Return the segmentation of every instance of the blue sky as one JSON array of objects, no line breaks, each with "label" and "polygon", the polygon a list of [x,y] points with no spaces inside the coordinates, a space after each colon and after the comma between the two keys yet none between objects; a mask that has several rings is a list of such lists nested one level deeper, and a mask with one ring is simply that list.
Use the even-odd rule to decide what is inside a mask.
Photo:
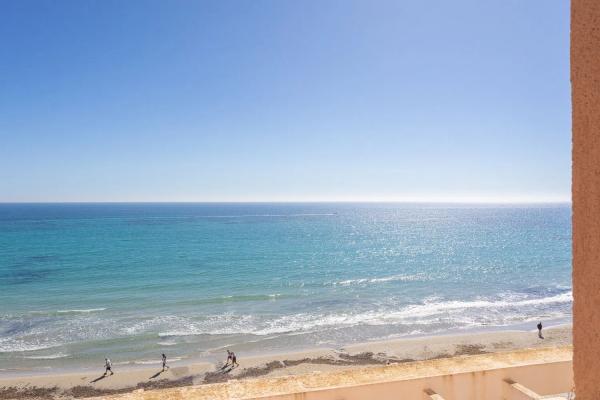
[{"label": "blue sky", "polygon": [[568,200],[570,196],[570,166],[569,3],[563,0],[381,1],[33,1],[0,1],[0,201],[295,201],[318,200]]}]

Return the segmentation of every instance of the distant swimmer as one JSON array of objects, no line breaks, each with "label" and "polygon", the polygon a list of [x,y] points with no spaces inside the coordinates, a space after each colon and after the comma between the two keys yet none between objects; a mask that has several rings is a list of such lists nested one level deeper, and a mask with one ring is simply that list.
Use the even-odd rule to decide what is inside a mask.
[{"label": "distant swimmer", "polygon": [[166,365],[167,360],[166,356],[163,352],[162,357],[162,370],[164,373],[165,369],[169,369],[170,367]]},{"label": "distant swimmer", "polygon": [[105,358],[105,371],[104,376],[106,376],[110,371],[110,375],[114,375],[114,373],[112,370],[112,364],[109,358]]},{"label": "distant swimmer", "polygon": [[540,339],[544,339],[543,335],[542,334],[542,327],[543,327],[541,322],[539,322],[537,326],[538,332],[538,336]]}]

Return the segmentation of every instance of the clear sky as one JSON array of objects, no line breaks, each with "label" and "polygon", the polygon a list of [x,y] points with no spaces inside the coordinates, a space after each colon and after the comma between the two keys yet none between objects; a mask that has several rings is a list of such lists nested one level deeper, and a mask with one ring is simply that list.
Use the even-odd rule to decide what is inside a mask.
[{"label": "clear sky", "polygon": [[0,201],[251,201],[468,199],[527,200],[568,200],[570,196],[570,165],[569,2],[564,0],[310,1],[273,0],[205,1],[34,1],[0,1]]}]

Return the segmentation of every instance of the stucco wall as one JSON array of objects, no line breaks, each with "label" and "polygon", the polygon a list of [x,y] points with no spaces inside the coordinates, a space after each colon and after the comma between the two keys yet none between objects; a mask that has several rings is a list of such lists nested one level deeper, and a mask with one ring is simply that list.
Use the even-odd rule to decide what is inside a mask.
[{"label": "stucco wall", "polygon": [[424,390],[430,388],[447,400],[505,400],[531,399],[514,390],[502,380],[509,378],[524,384],[529,388],[542,395],[561,393],[569,390],[572,384],[572,365],[570,361],[532,366],[528,366],[487,370],[408,380],[378,383],[356,386],[334,388],[283,395],[257,398],[253,400],[363,400],[368,399],[387,400],[410,399],[430,399],[424,395]]},{"label": "stucco wall", "polygon": [[573,204],[573,263],[574,315],[574,374],[578,400],[600,400],[600,0],[571,0],[571,62],[573,137],[573,180],[572,184]]}]

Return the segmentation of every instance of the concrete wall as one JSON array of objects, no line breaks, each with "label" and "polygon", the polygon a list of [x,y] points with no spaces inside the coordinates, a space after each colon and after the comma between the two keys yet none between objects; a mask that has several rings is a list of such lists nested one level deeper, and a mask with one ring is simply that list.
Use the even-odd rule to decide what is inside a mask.
[{"label": "concrete wall", "polygon": [[573,179],[572,184],[573,206],[573,281],[574,303],[573,313],[574,321],[574,374],[578,400],[600,400],[600,0],[571,0],[571,75],[572,87]]}]

